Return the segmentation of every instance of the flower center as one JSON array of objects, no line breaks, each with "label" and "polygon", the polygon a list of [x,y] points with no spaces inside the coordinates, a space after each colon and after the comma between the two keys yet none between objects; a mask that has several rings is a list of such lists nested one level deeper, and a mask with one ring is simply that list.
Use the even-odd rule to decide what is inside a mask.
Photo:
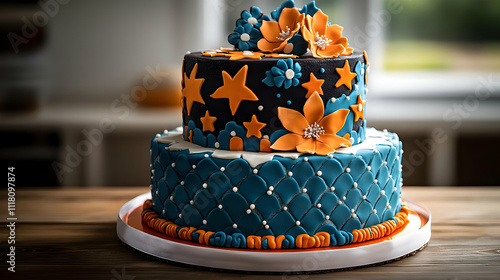
[{"label": "flower center", "polygon": [[242,35],[241,33],[240,39],[241,41],[246,42],[250,40],[250,35],[247,33],[243,33]]},{"label": "flower center", "polygon": [[281,41],[285,41],[289,36],[291,32],[290,28],[287,25],[286,28],[288,30],[282,30],[276,38],[277,39]]},{"label": "flower center", "polygon": [[290,80],[290,79],[294,78],[295,74],[295,72],[291,69],[287,69],[287,71],[285,73],[285,77]]},{"label": "flower center", "polygon": [[253,25],[257,24],[258,22],[258,20],[254,17],[249,17],[247,20],[247,22]]},{"label": "flower center", "polygon": [[309,125],[308,127],[304,129],[304,138],[310,138],[319,139],[320,136],[325,133],[325,131],[322,126],[321,127],[318,123],[314,122],[314,123]]},{"label": "flower center", "polygon": [[317,31],[314,44],[318,46],[321,50],[324,50],[331,42],[332,44],[332,40],[330,40],[325,36],[327,35],[322,35],[320,36]]}]

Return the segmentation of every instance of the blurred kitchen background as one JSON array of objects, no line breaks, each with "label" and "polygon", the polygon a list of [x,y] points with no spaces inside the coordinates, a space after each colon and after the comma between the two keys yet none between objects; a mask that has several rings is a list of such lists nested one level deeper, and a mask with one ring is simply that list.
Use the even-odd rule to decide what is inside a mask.
[{"label": "blurred kitchen background", "polygon": [[[3,167],[16,166],[17,186],[145,186],[149,184],[149,142],[154,135],[181,125],[179,84],[182,58],[186,51],[206,50],[229,45],[226,40],[241,12],[254,5],[269,15],[283,1],[211,0],[157,1],[110,0],[106,1],[90,0],[7,1],[0,0],[0,159]],[[421,185],[500,185],[500,81],[500,0],[471,1],[465,0],[355,0],[345,1],[317,0],[316,5],[329,15],[331,22],[344,26],[344,34],[355,49],[368,51],[370,68],[367,118],[368,126],[398,132],[404,144],[404,186]],[[297,6],[302,7],[307,1],[296,0]]]}]

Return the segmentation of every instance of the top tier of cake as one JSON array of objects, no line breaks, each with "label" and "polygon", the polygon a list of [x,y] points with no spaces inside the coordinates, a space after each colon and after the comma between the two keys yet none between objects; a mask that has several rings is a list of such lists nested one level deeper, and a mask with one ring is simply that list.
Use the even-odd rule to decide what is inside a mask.
[{"label": "top tier of cake", "polygon": [[369,67],[365,52],[357,52],[347,46],[347,39],[341,35],[342,27],[329,23],[328,17],[312,3],[301,9],[296,8],[293,1],[287,1],[270,15],[273,19],[263,15],[255,6],[243,12],[237,22],[237,27],[227,40],[238,49],[219,49],[186,54],[183,63],[182,95],[184,139],[199,145],[227,150],[240,150],[260,152],[293,151],[324,155],[332,153],[337,149],[361,143],[365,138],[366,73]]}]

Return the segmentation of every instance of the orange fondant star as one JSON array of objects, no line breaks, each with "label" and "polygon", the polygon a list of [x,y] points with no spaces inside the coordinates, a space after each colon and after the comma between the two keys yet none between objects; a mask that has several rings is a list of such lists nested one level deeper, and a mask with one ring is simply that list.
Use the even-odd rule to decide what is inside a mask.
[{"label": "orange fondant star", "polygon": [[321,87],[324,82],[324,80],[322,79],[317,79],[313,73],[310,73],[310,78],[309,82],[303,83],[302,86],[308,90],[305,97],[308,98],[309,98],[312,93],[317,92],[321,95],[323,95],[323,92]]},{"label": "orange fondant star", "polygon": [[267,125],[264,123],[259,122],[255,114],[252,117],[251,122],[243,122],[243,124],[247,130],[246,138],[250,138],[251,136],[255,136],[261,139],[262,135],[260,131],[260,130]]},{"label": "orange fondant star", "polygon": [[350,71],[350,67],[347,61],[348,60],[346,60],[343,68],[336,68],[337,73],[341,76],[335,85],[335,87],[340,87],[341,85],[345,85],[350,89],[352,89],[351,82],[353,78],[357,76],[357,74]]},{"label": "orange fondant star", "polygon": [[[363,54],[366,64],[367,69],[368,71],[368,69],[370,65],[370,64],[367,57],[367,53],[364,49]],[[364,74],[365,80],[365,85],[367,85],[368,74],[367,76],[368,73],[365,72],[365,76]]]},{"label": "orange fondant star", "polygon": [[212,116],[211,117],[208,110],[207,110],[204,117],[201,117],[200,119],[202,123],[203,127],[203,131],[211,131],[211,132],[215,131],[214,124],[214,123],[217,119],[216,117]]},{"label": "orange fondant star", "polygon": [[185,102],[187,110],[189,116],[191,111],[192,106],[195,101],[200,103],[205,104],[200,91],[203,83],[205,79],[203,78],[196,78],[196,74],[198,69],[198,64],[196,63],[191,72],[189,79],[184,71],[184,83],[185,85],[182,91],[182,97],[184,97],[186,101]]},{"label": "orange fondant star", "polygon": [[223,86],[219,87],[210,97],[215,99],[228,98],[231,111],[232,115],[235,114],[242,100],[255,101],[259,100],[252,90],[245,85],[248,68],[248,65],[244,65],[233,78],[225,71],[222,71],[223,82]]},{"label": "orange fondant star", "polygon": [[356,121],[359,119],[364,119],[365,105],[365,103],[367,102],[362,100],[360,95],[358,95],[358,97],[357,104],[349,106],[354,113],[355,114],[354,121]]}]

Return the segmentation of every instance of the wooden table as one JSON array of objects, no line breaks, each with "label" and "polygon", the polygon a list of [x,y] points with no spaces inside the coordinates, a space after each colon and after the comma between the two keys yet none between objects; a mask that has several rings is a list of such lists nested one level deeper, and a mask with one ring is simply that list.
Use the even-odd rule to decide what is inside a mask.
[{"label": "wooden table", "polygon": [[116,234],[116,220],[118,211],[123,204],[132,198],[148,191],[148,187],[104,187],[106,188],[18,189],[16,193],[16,273],[9,272],[5,261],[8,247],[7,240],[9,232],[5,225],[7,221],[6,211],[7,191],[3,190],[0,195],[2,203],[0,239],[1,251],[0,279],[110,279],[119,280],[173,278],[212,279],[243,277],[249,279],[323,279],[337,278],[354,279],[364,278],[379,279],[462,279],[498,279],[500,275],[500,187],[438,187],[404,187],[404,197],[425,204],[432,212],[432,237],[428,247],[414,256],[382,266],[374,266],[348,271],[303,275],[256,275],[204,270],[191,267],[151,260],[122,246]]}]

